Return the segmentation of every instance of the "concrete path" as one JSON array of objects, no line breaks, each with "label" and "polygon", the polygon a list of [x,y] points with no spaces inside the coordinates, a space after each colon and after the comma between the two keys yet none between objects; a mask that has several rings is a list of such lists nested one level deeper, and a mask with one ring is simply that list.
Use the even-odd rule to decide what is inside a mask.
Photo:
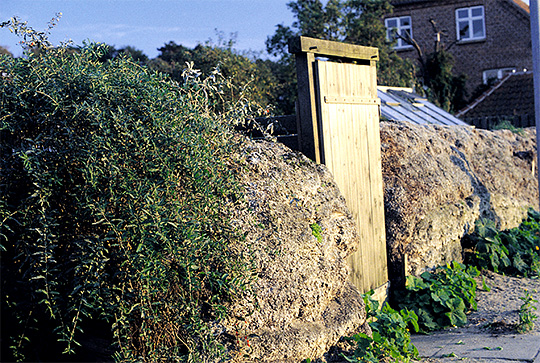
[{"label": "concrete path", "polygon": [[421,362],[442,363],[462,361],[477,363],[502,363],[521,362],[540,363],[540,333],[536,332],[525,334],[506,333],[496,334],[481,331],[476,328],[462,328],[432,333],[431,335],[415,335],[411,337],[412,342],[417,348],[422,358]]}]

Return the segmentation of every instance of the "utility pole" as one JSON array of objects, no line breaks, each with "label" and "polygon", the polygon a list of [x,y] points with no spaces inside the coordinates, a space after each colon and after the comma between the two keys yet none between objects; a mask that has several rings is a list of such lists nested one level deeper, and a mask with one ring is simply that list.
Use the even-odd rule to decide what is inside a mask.
[{"label": "utility pole", "polygon": [[539,188],[540,186],[540,172],[538,169],[540,166],[540,151],[539,147],[540,143],[540,25],[539,21],[540,15],[540,10],[538,4],[538,0],[530,0],[530,15],[531,29],[532,49],[533,67],[534,89],[535,115],[537,150],[537,165]]}]

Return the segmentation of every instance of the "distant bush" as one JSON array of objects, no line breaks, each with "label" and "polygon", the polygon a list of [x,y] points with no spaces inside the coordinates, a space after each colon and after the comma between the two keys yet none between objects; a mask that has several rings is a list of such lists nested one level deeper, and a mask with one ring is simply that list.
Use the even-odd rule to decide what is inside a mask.
[{"label": "distant bush", "polygon": [[103,327],[98,333],[114,342],[114,358],[119,361],[145,360],[202,361],[222,354],[208,323],[226,316],[225,304],[250,283],[246,262],[230,248],[230,244],[240,238],[229,226],[224,205],[238,202],[241,193],[232,169],[237,163],[231,158],[238,141],[224,124],[239,114],[217,115],[211,113],[210,93],[220,87],[215,79],[201,80],[193,69],[185,69],[181,83],[172,82],[167,76],[149,70],[123,55],[102,63],[107,47],[91,44],[74,53],[65,48],[48,48],[21,58],[0,55],[0,220],[2,324],[2,360],[65,360],[61,353],[71,354],[67,360],[84,359],[85,340],[92,329]]},{"label": "distant bush", "polygon": [[495,124],[492,128],[492,130],[509,130],[515,134],[524,135],[524,132],[523,128],[520,128],[513,125],[510,119],[506,118],[500,118],[497,124]]},{"label": "distant bush", "polygon": [[160,55],[147,63],[149,67],[170,75],[172,79],[181,80],[185,63],[194,63],[200,71],[203,76],[207,77],[212,75],[217,67],[225,81],[218,93],[214,93],[213,104],[216,109],[225,110],[232,104],[243,98],[263,106],[269,111],[275,109],[276,114],[287,114],[294,113],[294,100],[292,110],[285,110],[282,105],[289,100],[282,100],[283,90],[280,80],[282,69],[279,64],[268,59],[264,60],[249,54],[240,52],[233,48],[234,40],[225,43],[221,41],[217,44],[208,43],[189,48],[171,41],[159,49]]}]

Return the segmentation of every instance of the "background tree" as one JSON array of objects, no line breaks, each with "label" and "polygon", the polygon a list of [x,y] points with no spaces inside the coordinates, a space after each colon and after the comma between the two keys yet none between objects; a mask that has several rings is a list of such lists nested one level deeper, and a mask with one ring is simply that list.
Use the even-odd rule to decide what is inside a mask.
[{"label": "background tree", "polygon": [[454,75],[453,68],[455,60],[449,49],[458,41],[455,41],[446,46],[441,40],[447,35],[445,31],[440,30],[434,21],[430,19],[435,37],[434,46],[432,52],[427,52],[413,39],[409,36],[404,37],[397,34],[395,35],[414,47],[417,53],[420,67],[417,75],[419,88],[425,92],[430,101],[450,112],[456,111],[465,106],[467,102],[466,83],[466,76],[462,74],[460,75]]},{"label": "background tree", "polygon": [[341,23],[343,16],[342,11],[343,5],[341,0],[331,0],[324,6],[320,0],[298,0],[295,2],[289,2],[287,5],[294,14],[297,19],[293,24],[293,28],[298,29],[300,34],[316,38],[331,40],[340,40],[343,36],[343,30]]},{"label": "background tree", "polygon": [[129,55],[130,57],[141,65],[146,65],[149,61],[148,56],[142,51],[132,46],[127,46],[117,49],[116,50],[115,46],[108,45],[108,50],[106,54],[102,58],[103,61],[116,58],[122,55]]},{"label": "background tree", "polygon": [[[325,6],[320,0],[295,0],[287,4],[296,18],[291,27],[279,24],[273,36],[268,37],[266,42],[267,50],[273,56],[280,57],[279,63],[286,69],[294,69],[293,58],[288,54],[287,45],[290,39],[299,35],[334,41],[342,41],[354,44],[379,48],[380,59],[377,65],[378,84],[394,86],[411,86],[414,82],[414,68],[410,62],[399,57],[392,48],[392,43],[386,40],[386,29],[382,21],[383,15],[390,13],[392,9],[389,0],[329,0]],[[296,87],[295,80],[289,80],[287,87]]]},{"label": "background tree", "polygon": [[453,72],[454,58],[451,53],[444,49],[439,50],[431,53],[426,56],[425,67],[422,77],[423,83],[427,89],[426,91],[428,98],[437,105],[450,112],[457,111],[466,105],[466,93],[465,89],[466,75],[455,75]]},{"label": "background tree", "polygon": [[276,105],[278,109],[283,111],[282,114],[295,114],[295,104],[297,97],[297,83],[295,61],[294,56],[288,52],[288,42],[296,35],[290,27],[279,24],[274,35],[267,38],[266,42],[267,52],[278,60],[274,62],[275,69],[274,73],[278,79],[279,88],[275,90],[278,97]]},{"label": "background tree", "polygon": [[345,36],[344,41],[350,43],[379,48],[379,61],[377,64],[377,80],[379,85],[409,87],[413,85],[415,80],[414,68],[410,62],[398,56],[393,48],[394,42],[389,42],[386,38],[386,28],[382,20],[383,16],[392,12],[392,7],[389,0],[349,0],[345,2],[343,12],[343,23],[345,30]]},{"label": "background tree", "polygon": [[[210,76],[218,68],[225,81],[219,99],[214,99],[214,104],[217,110],[221,109],[226,105],[232,105],[241,102],[247,102],[259,105],[263,108],[268,108],[268,105],[276,104],[280,96],[276,89],[280,89],[277,75],[281,68],[270,60],[264,60],[252,54],[239,52],[234,49],[235,39],[224,40],[220,35],[217,45],[209,42],[190,48],[172,41],[159,48],[160,55],[149,62],[149,67],[171,75],[173,79],[180,81],[187,64],[193,62],[195,68],[200,71],[202,76]],[[278,108],[277,112],[284,112]]]}]

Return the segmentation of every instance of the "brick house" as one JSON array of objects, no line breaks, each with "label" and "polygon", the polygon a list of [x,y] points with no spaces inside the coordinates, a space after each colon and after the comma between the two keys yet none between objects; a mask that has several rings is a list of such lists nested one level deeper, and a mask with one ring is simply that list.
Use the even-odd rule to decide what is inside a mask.
[{"label": "brick house", "polygon": [[[433,51],[438,31],[442,45],[454,55],[455,61],[454,71],[456,75],[463,74],[467,75],[467,90],[469,95],[480,86],[493,78],[502,78],[506,73],[532,70],[532,48],[530,28],[530,15],[529,6],[520,0],[391,0],[394,9],[393,13],[386,16],[384,20],[388,31],[387,36],[391,39],[395,30],[403,35],[409,33],[425,54]],[[418,54],[415,48],[398,38],[396,48],[400,56],[416,61],[418,60]]]}]

